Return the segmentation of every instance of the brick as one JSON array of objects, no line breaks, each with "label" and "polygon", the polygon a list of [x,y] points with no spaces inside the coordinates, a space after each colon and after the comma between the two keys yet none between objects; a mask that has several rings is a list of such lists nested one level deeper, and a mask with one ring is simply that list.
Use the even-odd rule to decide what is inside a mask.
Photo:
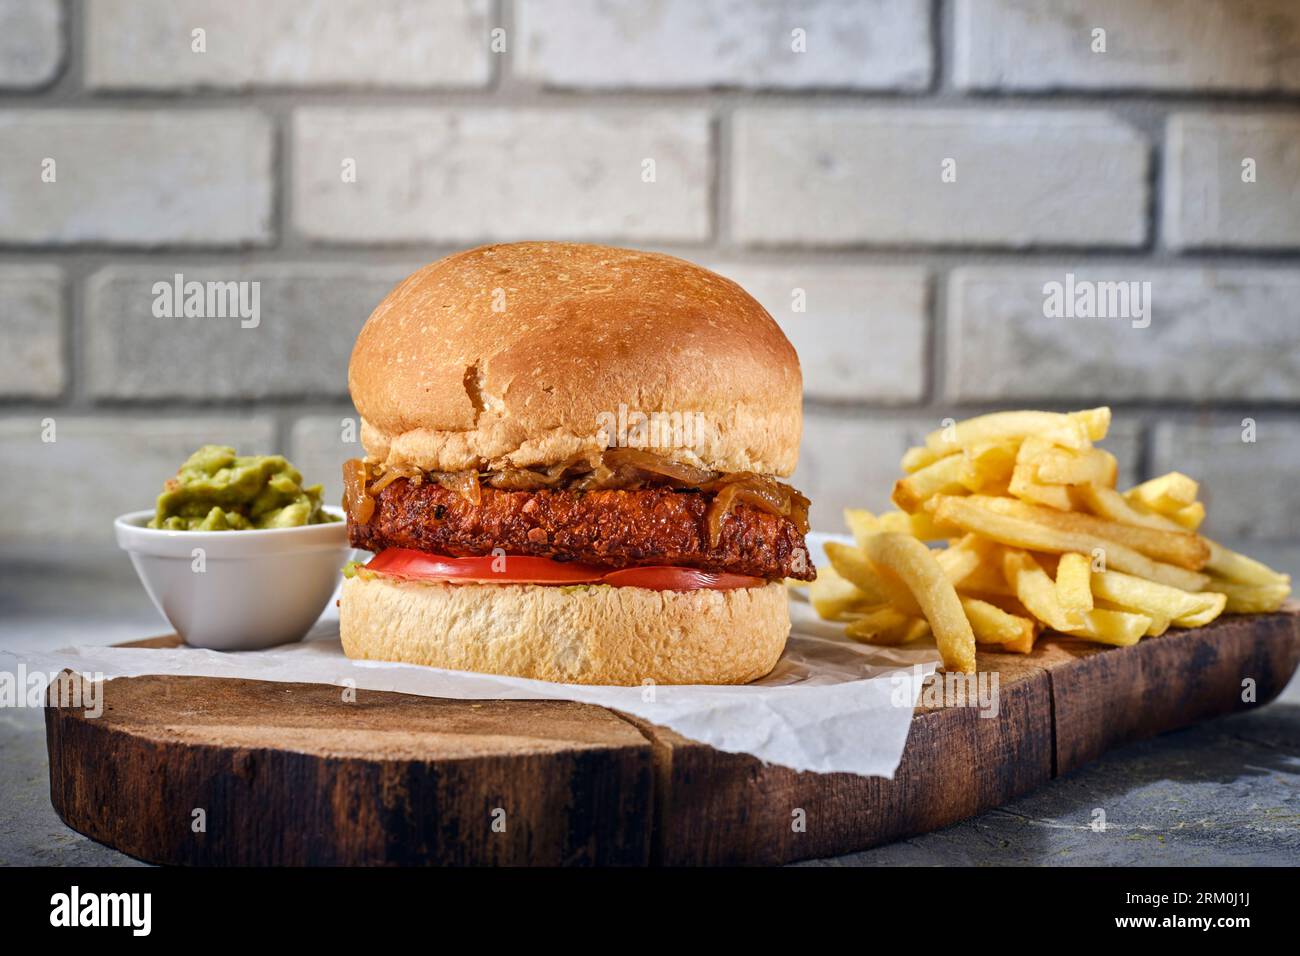
[{"label": "brick", "polygon": [[[1178,114],[1169,119],[1165,165],[1164,232],[1167,244],[1176,248],[1300,248],[1300,119],[1293,115]],[[1242,180],[1249,173],[1242,163],[1253,159],[1253,183]]]},{"label": "brick", "polygon": [[[11,556],[28,556],[49,546],[74,542],[91,550],[113,548],[112,519],[124,512],[151,508],[164,482],[190,453],[204,443],[230,444],[243,454],[273,452],[274,426],[268,418],[254,417],[129,418],[34,412],[0,418],[0,461],[22,463],[25,486],[36,489],[53,489],[62,493],[24,495],[21,507],[0,508],[0,550]],[[55,442],[42,441],[43,420],[53,419]],[[86,480],[92,473],[106,480]]]},{"label": "brick", "polygon": [[[1156,424],[1153,438],[1152,475],[1177,469],[1199,480],[1208,513],[1203,529],[1208,535],[1228,541],[1250,538],[1300,539],[1300,485],[1291,479],[1300,471],[1300,421],[1244,413],[1234,416],[1220,415],[1208,422],[1164,422]],[[1256,421],[1254,443],[1244,442],[1242,421],[1249,417]]]},{"label": "brick", "polygon": [[0,0],[0,88],[30,89],[52,82],[60,70],[65,53],[62,8],[61,0]]},{"label": "brick", "polygon": [[[441,3],[432,11],[424,0],[301,0],[290,5],[251,0],[97,0],[87,6],[86,80],[89,87],[100,90],[286,87],[382,87],[397,88],[482,87],[491,79],[487,0]],[[192,30],[205,30],[206,51],[194,52]]]},{"label": "brick", "polygon": [[[771,88],[925,89],[932,78],[929,0],[860,0],[852,5],[826,0],[740,2],[733,0],[669,0],[621,7],[594,0],[570,0],[562,4],[522,0],[516,4],[516,50],[514,69],[522,78],[557,87],[658,89],[718,87]],[[804,52],[795,52],[795,29],[803,30]]]},{"label": "brick", "polygon": [[50,398],[60,395],[66,381],[64,357],[64,323],[65,297],[63,272],[55,267],[12,266],[0,268],[0,367],[0,397]]},{"label": "brick", "polygon": [[[373,308],[414,266],[345,267],[316,264],[213,267],[172,263],[149,266],[108,267],[88,279],[86,335],[89,391],[104,399],[342,397],[347,395],[346,369],[354,339]],[[155,283],[173,286],[178,272],[186,283],[246,283],[244,304],[251,305],[255,281],[258,317],[245,320],[232,304],[221,318],[219,307],[204,305],[205,317],[187,317],[171,308],[171,314],[155,315],[155,301],[163,298]]]},{"label": "brick", "polygon": [[[1057,0],[1049,5],[1018,0],[957,0],[954,15],[954,83],[963,89],[1053,90],[1058,89],[1125,89],[1239,91],[1292,91],[1300,89],[1300,65],[1293,53],[1300,34],[1300,8],[1291,0],[1201,0],[1195,3],[1170,3],[1165,0]],[[1105,29],[1105,53],[1093,51],[1093,29]]]},{"label": "brick", "polygon": [[[0,218],[0,242],[54,244],[73,243],[239,245],[268,242],[272,236],[272,134],[266,117],[251,111],[48,110],[0,112],[0,203],[6,210]],[[54,160],[55,182],[42,181],[46,158]]]},{"label": "brick", "polygon": [[[929,324],[927,278],[923,269],[863,268],[852,266],[767,266],[728,263],[711,266],[749,291],[776,319],[798,352],[803,372],[805,396],[814,400],[902,403],[923,399],[927,382],[926,351]],[[804,312],[794,311],[801,289]]]},{"label": "brick", "polygon": [[[956,270],[951,277],[948,301],[947,394],[952,400],[1021,402],[1038,399],[1075,402],[1145,400],[1198,402],[1241,399],[1300,402],[1300,275],[1279,270],[1146,269],[1126,267],[1077,269],[977,268]],[[1136,328],[1130,318],[1049,318],[1044,315],[1046,282],[1066,283],[1067,271],[1076,274],[1075,283],[1150,281],[1150,327]]]},{"label": "brick", "polygon": [[342,500],[342,463],[351,458],[364,457],[365,452],[359,441],[359,418],[354,409],[346,408],[332,414],[311,415],[300,418],[292,425],[289,456],[308,482],[324,484],[324,501],[332,506]]},{"label": "brick", "polygon": [[[307,109],[296,112],[294,123],[295,186],[294,200],[296,228],[313,239],[344,242],[438,241],[460,243],[481,240],[547,237],[554,239],[622,238],[635,240],[698,241],[710,237],[711,120],[704,112],[486,110],[456,111],[414,109]],[[356,182],[343,182],[342,163],[355,159]],[[654,160],[654,182],[642,181],[645,159]]]},{"label": "brick", "polygon": [[[1148,145],[1138,132],[1100,112],[994,111],[909,111],[889,109],[806,109],[742,110],[735,115],[733,230],[738,241],[754,245],[964,244],[1021,247],[1033,244],[1134,246],[1146,237]],[[946,159],[956,160],[956,182],[941,182]]]}]

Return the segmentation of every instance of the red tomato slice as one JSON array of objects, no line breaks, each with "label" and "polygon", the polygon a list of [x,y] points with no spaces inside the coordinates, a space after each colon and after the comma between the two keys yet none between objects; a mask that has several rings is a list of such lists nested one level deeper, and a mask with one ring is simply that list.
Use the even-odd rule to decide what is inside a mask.
[{"label": "red tomato slice", "polygon": [[379,553],[365,566],[369,571],[410,580],[447,581],[466,583],[502,583],[559,585],[593,583],[658,590],[686,591],[700,589],[724,589],[758,587],[766,583],[762,578],[673,566],[639,567],[611,571],[575,562],[559,562],[548,558],[512,555],[504,556],[448,557],[405,548],[389,548]]},{"label": "red tomato slice", "polygon": [[402,578],[459,581],[466,583],[515,583],[570,584],[599,582],[604,573],[603,569],[581,564],[560,562],[541,557],[517,556],[445,557],[413,549],[389,548],[376,555],[365,567],[369,570]]},{"label": "red tomato slice", "polygon": [[601,582],[605,584],[656,590],[686,591],[700,589],[725,589],[759,587],[766,583],[763,578],[740,575],[726,572],[711,572],[693,568],[670,566],[628,568],[607,572]]}]

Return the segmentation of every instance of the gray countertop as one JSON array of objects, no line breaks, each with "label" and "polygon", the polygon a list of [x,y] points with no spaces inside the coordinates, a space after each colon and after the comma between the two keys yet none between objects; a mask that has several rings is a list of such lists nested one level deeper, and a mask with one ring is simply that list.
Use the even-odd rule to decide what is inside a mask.
[{"label": "gray countertop", "polygon": [[[805,865],[1074,865],[1294,865],[1300,861],[1300,680],[1293,680],[1277,702],[1255,711],[1213,721],[1124,748],[1005,806],[940,831],[874,849]],[[94,554],[70,562],[64,555],[0,562],[0,650],[24,646],[57,647],[75,643],[113,643],[167,632],[169,628],[150,604],[123,555]],[[43,714],[39,709],[6,708],[0,716],[0,865],[136,865],[135,861],[64,826],[50,806]],[[1254,543],[1248,552],[1297,577],[1300,573],[1300,547],[1272,547]],[[1099,834],[1090,826],[1096,807],[1106,810],[1107,829]]]}]

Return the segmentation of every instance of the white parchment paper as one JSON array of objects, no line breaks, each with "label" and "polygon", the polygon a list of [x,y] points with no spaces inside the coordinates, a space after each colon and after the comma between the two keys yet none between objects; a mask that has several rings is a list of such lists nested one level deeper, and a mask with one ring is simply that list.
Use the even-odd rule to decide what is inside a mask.
[{"label": "white parchment paper", "polygon": [[[882,649],[844,639],[842,626],[821,621],[802,596],[791,592],[792,635],[778,666],[765,678],[744,686],[585,686],[453,671],[407,664],[351,660],[342,653],[334,604],[302,642],[260,651],[229,653],[193,648],[153,649],[82,645],[51,652],[16,652],[28,669],[53,674],[64,668],[107,679],[155,674],[202,676],[326,684],[456,699],[565,699],[600,705],[628,713],[724,751],[749,753],[767,762],[802,770],[892,777],[902,755],[921,681],[935,670],[939,657],[933,643]],[[815,558],[825,535],[809,539]]]}]

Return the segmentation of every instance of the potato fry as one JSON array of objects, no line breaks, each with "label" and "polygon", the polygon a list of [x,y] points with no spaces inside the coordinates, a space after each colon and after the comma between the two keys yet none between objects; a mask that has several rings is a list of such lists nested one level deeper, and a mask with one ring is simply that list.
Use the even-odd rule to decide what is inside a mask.
[{"label": "potato fry", "polygon": [[1210,551],[1210,558],[1205,567],[1217,577],[1221,577],[1237,583],[1256,586],[1287,585],[1289,591],[1290,577],[1274,570],[1261,562],[1226,548],[1209,539],[1205,539]]},{"label": "potato fry", "polygon": [[1144,482],[1125,492],[1124,496],[1132,502],[1138,502],[1157,512],[1168,515],[1196,502],[1199,492],[1199,486],[1196,481],[1181,473],[1175,471]]},{"label": "potato fry", "polygon": [[939,460],[940,454],[924,446],[913,446],[906,451],[901,461],[901,467],[907,473],[912,473]]},{"label": "potato fry", "polygon": [[[870,604],[897,603],[897,599],[904,599],[905,589],[890,586],[871,564],[862,551],[856,547],[833,541],[826,543],[825,549],[832,568],[845,580],[849,582],[861,592]],[[912,613],[914,609],[906,606],[906,612]]]},{"label": "potato fry", "polygon": [[933,552],[948,579],[956,586],[961,584],[968,576],[975,572],[987,558],[992,547],[992,543],[975,535],[968,534],[955,544],[945,549]]},{"label": "potato fry", "polygon": [[960,536],[960,529],[950,526],[946,527],[936,524],[930,515],[921,510],[911,515],[901,511],[890,511],[879,516],[878,522],[880,531],[909,534],[923,541],[938,541]]},{"label": "potato fry", "polygon": [[1070,511],[1073,505],[1067,486],[1041,483],[1034,479],[1032,466],[1019,463],[1014,468],[1008,487],[1009,494],[1030,503],[1047,506],[1060,511]]},{"label": "potato fry", "polygon": [[1083,485],[1090,484],[1113,488],[1118,476],[1118,462],[1114,455],[1102,449],[1095,448],[1078,452],[1060,448],[1052,448],[1031,460],[1037,482],[1049,485]]},{"label": "potato fry", "polygon": [[1031,618],[1023,617],[1008,613],[990,602],[967,596],[962,596],[961,603],[974,632],[977,643],[1003,645],[1022,641],[1028,635],[1031,642],[1035,628],[1034,622]]},{"label": "potato fry", "polygon": [[1197,501],[1172,513],[1169,517],[1179,525],[1191,531],[1197,530],[1204,520],[1206,515],[1206,508],[1202,502]]},{"label": "potato fry", "polygon": [[846,508],[843,513],[845,522],[857,545],[860,548],[864,539],[868,536],[884,530],[881,520],[871,512],[865,509],[856,509]]},{"label": "potato fry", "polygon": [[963,450],[962,455],[965,465],[960,481],[967,490],[978,493],[988,488],[1002,485],[1010,480],[1016,463],[1020,445],[1019,440],[1005,440],[977,445]]},{"label": "potato fry", "polygon": [[1209,591],[1223,594],[1226,598],[1225,613],[1235,614],[1250,613],[1270,613],[1279,609],[1291,593],[1290,583],[1276,583],[1260,585],[1243,584],[1215,577],[1208,586]]},{"label": "potato fry", "polygon": [[1200,537],[1181,529],[1177,531],[1163,531],[1152,528],[1127,525],[1076,512],[1064,513],[1056,510],[1004,499],[989,498],[986,506],[1000,514],[1024,519],[1065,531],[1089,535],[1129,547],[1154,559],[1192,570],[1200,570],[1209,559],[1210,549]]},{"label": "potato fry", "polygon": [[883,646],[898,646],[924,637],[930,630],[928,623],[924,619],[911,617],[892,607],[880,606],[869,610],[860,618],[849,622],[845,630],[846,635],[860,642]]},{"label": "potato fry", "polygon": [[818,569],[817,578],[809,584],[809,599],[819,616],[826,620],[840,620],[846,612],[868,606],[872,603],[871,598],[837,573],[833,567],[823,567]]},{"label": "potato fry", "polygon": [[968,419],[934,431],[926,437],[925,447],[937,454],[950,454],[958,449],[987,442],[1021,438],[1032,435],[1042,435],[1065,447],[1078,448],[1090,448],[1090,443],[1104,438],[1110,424],[1110,408],[1103,407],[1067,414],[1033,411],[999,412]]},{"label": "potato fry", "polygon": [[1105,609],[1096,608],[1083,614],[1083,625],[1070,631],[1069,635],[1115,646],[1130,646],[1138,642],[1152,626],[1152,620],[1149,616]]},{"label": "potato fry", "polygon": [[1191,593],[1112,570],[1091,575],[1091,593],[1125,610],[1141,613],[1151,617],[1169,619],[1175,626],[1184,627],[1200,626],[1211,621],[1223,612],[1227,598],[1221,593],[1205,592]]},{"label": "potato fry", "polygon": [[1082,614],[1068,612],[1060,603],[1057,597],[1055,584],[1031,555],[1022,550],[1008,549],[1003,558],[1003,568],[1005,577],[1020,601],[1033,616],[1055,631],[1066,631],[1082,625]]},{"label": "potato fry", "polygon": [[1091,588],[1091,575],[1090,560],[1087,556],[1074,552],[1061,554],[1055,573],[1055,586],[1058,601],[1067,614],[1087,611],[1093,608],[1093,592]]},{"label": "potato fry", "polygon": [[1056,553],[1073,552],[1091,554],[1098,548],[1105,554],[1108,565],[1125,572],[1189,591],[1203,590],[1209,579],[1206,575],[1156,561],[1129,547],[1094,535],[1060,529],[1001,513],[985,502],[1003,500],[974,496],[965,497],[937,496],[927,504],[936,520],[942,523],[958,525],[966,531],[975,533],[1012,547]]},{"label": "potato fry", "polygon": [[909,513],[917,511],[925,501],[937,494],[959,492],[965,488],[961,480],[967,469],[967,463],[963,455],[952,455],[920,469],[895,483],[890,500],[902,510]]},{"label": "potato fry", "polygon": [[976,671],[974,634],[953,585],[949,582],[935,557],[923,543],[907,535],[883,533],[869,538],[863,549],[872,564],[893,572],[905,584],[931,626],[945,669],[967,673]]}]

